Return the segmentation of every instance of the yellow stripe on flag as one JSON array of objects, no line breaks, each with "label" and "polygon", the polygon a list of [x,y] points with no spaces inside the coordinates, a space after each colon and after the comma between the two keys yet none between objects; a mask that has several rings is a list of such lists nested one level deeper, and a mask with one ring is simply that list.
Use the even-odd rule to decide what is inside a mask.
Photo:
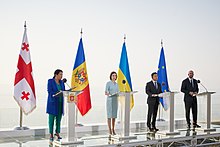
[{"label": "yellow stripe on flag", "polygon": [[[119,87],[119,91],[122,92],[131,92],[131,89],[129,84],[126,78],[122,72],[120,68],[118,71],[118,76],[117,80],[118,78],[117,82]],[[133,108],[134,104],[134,100],[133,95],[131,95],[130,104],[130,110]],[[119,99],[120,103],[122,103],[122,99],[123,100],[120,96]],[[122,82],[124,79],[126,82],[124,85]]]},{"label": "yellow stripe on flag", "polygon": [[73,70],[72,75],[72,79],[71,86],[73,87],[77,87],[73,90],[77,91],[80,91],[85,89],[85,87],[89,84],[88,80],[88,76],[86,68],[86,64],[84,61],[82,64]]}]

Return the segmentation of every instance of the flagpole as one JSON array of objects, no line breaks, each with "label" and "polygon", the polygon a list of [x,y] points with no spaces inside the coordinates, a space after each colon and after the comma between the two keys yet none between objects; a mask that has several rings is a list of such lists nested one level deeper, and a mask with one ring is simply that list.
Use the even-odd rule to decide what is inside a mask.
[{"label": "flagpole", "polygon": [[[30,128],[26,127],[23,127],[23,114],[21,106],[20,109],[20,116],[19,127],[16,127],[15,130],[26,130]],[[24,27],[25,31],[27,26],[26,25],[26,20],[24,23]]]},{"label": "flagpole", "polygon": [[22,127],[22,116],[23,118],[22,114],[22,110],[20,106],[20,125],[19,125],[21,129]]},{"label": "flagpole", "polygon": [[[20,125],[19,123],[20,128],[24,127],[22,126],[23,122],[23,117],[22,108],[20,106]],[[26,20],[24,24],[24,28],[26,31]]]},{"label": "flagpole", "polygon": [[[84,126],[82,124],[78,124],[78,107],[77,106],[75,112],[76,110],[75,120],[75,125],[78,126]],[[82,27],[80,33],[80,38],[82,38],[82,33],[83,35]],[[76,104],[76,106],[78,102],[77,100]]]},{"label": "flagpole", "polygon": [[[161,119],[161,110],[162,112],[162,116],[163,118],[163,109],[160,108],[162,108],[162,104],[160,102],[159,107],[159,115],[158,113],[159,117],[157,120],[158,121],[165,121],[162,117]],[[161,38],[161,48],[163,48],[163,40]]]},{"label": "flagpole", "polygon": [[[126,87],[126,80],[122,80],[122,82],[124,86],[124,92],[127,92]],[[126,34],[124,34],[124,44],[126,41]]]},{"label": "flagpole", "polygon": [[82,33],[83,35],[82,27],[80,33],[81,35],[81,39],[82,37]]}]

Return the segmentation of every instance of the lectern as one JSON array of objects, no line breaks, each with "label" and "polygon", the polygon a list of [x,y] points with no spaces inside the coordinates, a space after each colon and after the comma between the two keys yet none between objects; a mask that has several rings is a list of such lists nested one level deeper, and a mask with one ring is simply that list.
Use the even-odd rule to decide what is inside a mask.
[{"label": "lectern", "polygon": [[60,145],[68,145],[77,144],[81,144],[85,143],[83,141],[76,138],[75,129],[75,109],[75,103],[77,99],[77,95],[81,94],[83,92],[81,91],[61,91],[60,93],[64,94],[63,95],[67,100],[67,136],[66,138],[54,141],[55,144]]},{"label": "lectern", "polygon": [[168,127],[168,131],[163,132],[159,132],[166,135],[176,135],[181,133],[179,131],[175,131],[174,129],[175,125],[174,116],[174,100],[175,94],[179,93],[177,92],[165,92],[160,94],[159,93],[159,97],[163,97],[165,99],[163,100],[168,99],[169,106],[168,110],[169,116]]},{"label": "lectern", "polygon": [[216,92],[210,92],[206,91],[206,92],[199,93],[198,96],[202,96],[206,97],[207,101],[207,118],[206,122],[207,120],[207,124],[206,128],[202,129],[204,128],[198,128],[199,130],[203,130],[205,132],[216,131],[216,129],[212,128],[211,127],[211,95],[215,93]]},{"label": "lectern", "polygon": [[121,112],[120,119],[120,135],[113,135],[112,137],[119,140],[124,140],[135,139],[138,137],[136,136],[130,136],[130,105],[131,95],[134,95],[132,94],[137,93],[137,91],[134,91],[130,92],[120,92],[119,95],[121,97],[120,99],[121,103],[120,112]]}]

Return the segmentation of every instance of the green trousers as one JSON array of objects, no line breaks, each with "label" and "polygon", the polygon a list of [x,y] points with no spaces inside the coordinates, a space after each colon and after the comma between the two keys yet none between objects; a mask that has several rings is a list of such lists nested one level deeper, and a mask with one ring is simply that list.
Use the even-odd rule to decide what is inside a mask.
[{"label": "green trousers", "polygon": [[62,98],[59,98],[58,114],[59,115],[55,115],[49,114],[49,130],[50,134],[53,134],[54,126],[54,120],[56,124],[56,128],[55,133],[60,133],[61,120],[62,116],[62,106],[63,108],[62,103]]},{"label": "green trousers", "polygon": [[58,114],[57,116],[55,115],[49,114],[49,130],[50,134],[53,134],[54,126],[54,120],[56,124],[56,130],[55,131],[56,133],[60,133],[60,129],[61,123],[62,114]]}]

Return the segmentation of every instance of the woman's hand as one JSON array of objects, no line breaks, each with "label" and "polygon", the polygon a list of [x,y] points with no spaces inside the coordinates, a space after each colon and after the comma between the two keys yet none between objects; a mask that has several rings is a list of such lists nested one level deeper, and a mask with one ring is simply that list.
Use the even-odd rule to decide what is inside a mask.
[{"label": "woman's hand", "polygon": [[107,92],[105,92],[105,95],[109,96],[110,94]]}]

